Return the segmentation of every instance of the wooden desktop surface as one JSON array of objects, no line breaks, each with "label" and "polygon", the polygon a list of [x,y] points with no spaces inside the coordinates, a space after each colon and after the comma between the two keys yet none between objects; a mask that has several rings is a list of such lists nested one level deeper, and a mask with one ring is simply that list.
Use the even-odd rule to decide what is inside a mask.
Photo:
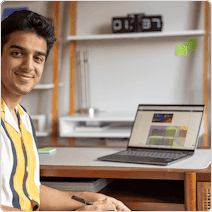
[{"label": "wooden desktop surface", "polygon": [[123,150],[123,148],[113,148],[71,147],[57,147],[56,152],[48,155],[39,155],[40,160],[40,164],[41,176],[46,176],[77,177],[88,177],[105,178],[109,178],[152,179],[167,179],[183,180],[185,172],[207,173],[210,168],[211,156],[211,149],[197,149],[194,156],[167,166],[148,165],[142,164],[112,162],[98,161],[97,158],[105,155],[114,153]]},{"label": "wooden desktop surface", "polygon": [[161,207],[161,210],[196,210],[196,182],[211,181],[211,149],[197,149],[194,156],[167,166],[161,166],[140,164],[112,162],[98,161],[97,158],[105,155],[114,153],[123,150],[123,148],[103,148],[81,147],[56,147],[56,152],[48,155],[39,155],[40,161],[40,173],[41,177],[52,177],[95,178],[133,179],[165,180],[184,180],[184,205],[168,204],[164,204],[160,205],[158,202],[153,208],[153,205],[148,203],[132,202],[128,202],[128,205],[135,209],[146,210],[152,207],[154,211],[156,208]]}]

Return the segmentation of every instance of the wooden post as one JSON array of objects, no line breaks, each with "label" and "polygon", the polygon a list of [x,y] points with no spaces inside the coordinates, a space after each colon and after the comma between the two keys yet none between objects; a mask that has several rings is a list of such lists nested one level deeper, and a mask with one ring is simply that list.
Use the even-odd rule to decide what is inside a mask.
[{"label": "wooden post", "polygon": [[58,124],[58,89],[59,71],[59,47],[60,29],[60,2],[58,1],[54,1],[53,4],[53,21],[55,29],[55,36],[57,40],[53,47],[53,83],[52,102],[52,139],[51,143],[53,147],[54,146],[57,144]]},{"label": "wooden post", "polygon": [[209,2],[205,1],[204,3],[205,9],[205,27],[204,44],[204,76],[203,93],[203,102],[206,106],[206,108],[204,116],[204,129],[203,142],[203,146],[207,146],[209,145],[208,130],[208,109],[209,105],[208,102],[208,56],[209,58],[208,49],[208,45],[209,27]]},{"label": "wooden post", "polygon": [[196,173],[185,173],[184,182],[184,191],[185,207],[186,211],[196,211]]},{"label": "wooden post", "polygon": [[[70,104],[69,113],[70,115],[75,113],[75,90],[76,72],[76,42],[74,41],[70,41],[69,45],[70,53]],[[70,6],[70,34],[71,36],[76,35],[76,3],[75,1],[71,1]],[[74,145],[74,138],[69,138],[69,145],[72,146]]]}]

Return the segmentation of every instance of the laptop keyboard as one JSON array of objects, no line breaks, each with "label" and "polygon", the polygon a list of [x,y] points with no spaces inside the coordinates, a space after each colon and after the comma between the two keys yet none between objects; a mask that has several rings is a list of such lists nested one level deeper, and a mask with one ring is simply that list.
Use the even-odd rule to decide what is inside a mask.
[{"label": "laptop keyboard", "polygon": [[119,155],[136,156],[142,157],[159,158],[165,158],[176,159],[182,157],[186,155],[185,153],[168,153],[160,152],[144,151],[122,151],[124,152],[120,152],[115,155]]}]

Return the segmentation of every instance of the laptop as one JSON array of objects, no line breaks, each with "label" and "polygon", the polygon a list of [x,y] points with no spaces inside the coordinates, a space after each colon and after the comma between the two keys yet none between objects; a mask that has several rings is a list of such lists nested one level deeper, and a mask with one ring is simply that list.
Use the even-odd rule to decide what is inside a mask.
[{"label": "laptop", "polygon": [[133,163],[163,165],[165,166],[190,157],[194,154],[198,141],[198,136],[205,108],[205,105],[139,105],[137,111],[126,150],[113,154],[100,157],[97,160],[106,161],[122,162]]}]

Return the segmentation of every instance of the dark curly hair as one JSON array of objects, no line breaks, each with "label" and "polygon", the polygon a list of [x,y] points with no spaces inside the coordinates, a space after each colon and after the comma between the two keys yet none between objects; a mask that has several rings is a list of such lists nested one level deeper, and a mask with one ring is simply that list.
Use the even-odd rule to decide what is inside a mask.
[{"label": "dark curly hair", "polygon": [[3,48],[4,46],[7,42],[10,34],[14,32],[15,31],[24,31],[33,32],[45,39],[47,43],[47,47],[46,58],[47,59],[50,50],[54,44],[56,40],[55,36],[55,32],[53,24],[53,22],[49,19],[43,16],[29,10],[23,10],[19,11],[15,11],[1,22],[1,53],[3,52]]}]

